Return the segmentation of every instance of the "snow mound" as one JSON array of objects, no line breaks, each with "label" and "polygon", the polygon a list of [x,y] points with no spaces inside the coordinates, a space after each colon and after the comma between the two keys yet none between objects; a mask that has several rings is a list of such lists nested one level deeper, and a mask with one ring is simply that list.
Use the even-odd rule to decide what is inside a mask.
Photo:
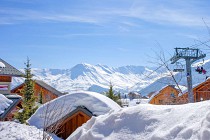
[{"label": "snow mound", "polygon": [[85,124],[76,130],[67,140],[103,140],[165,140],[210,140],[210,101],[206,101],[204,102],[187,104],[183,105],[156,105],[144,104],[133,107],[126,108],[119,111],[97,117],[94,117]]},{"label": "snow mound", "polygon": [[[13,122],[0,122],[0,139],[3,140],[41,140],[43,139],[42,134],[43,136],[43,132],[35,127],[34,126],[30,126],[26,125]],[[47,134],[46,135],[47,137]]]},{"label": "snow mound", "polygon": [[121,109],[121,107],[116,103],[107,97],[98,93],[94,92],[83,91],[79,91],[79,92],[67,94],[62,96],[47,103],[43,105],[29,118],[28,123],[37,127],[38,128],[42,128],[47,127],[61,119],[68,114],[74,110],[78,107],[81,106],[85,107],[90,111],[96,116],[105,114],[111,111],[117,111]]},{"label": "snow mound", "polygon": [[10,100],[4,96],[5,95],[0,94],[0,116],[3,112],[4,114],[5,109],[7,109],[13,101],[11,100]]}]

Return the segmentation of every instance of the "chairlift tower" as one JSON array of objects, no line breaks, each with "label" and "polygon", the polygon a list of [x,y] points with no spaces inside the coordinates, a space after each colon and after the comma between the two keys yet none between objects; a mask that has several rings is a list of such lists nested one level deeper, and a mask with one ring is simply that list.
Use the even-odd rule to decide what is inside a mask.
[{"label": "chairlift tower", "polygon": [[202,59],[206,57],[206,54],[202,53],[203,52],[198,49],[190,48],[175,48],[175,55],[169,60],[171,60],[171,64],[174,64],[176,62],[180,59],[185,59],[186,63],[186,69],[187,79],[188,95],[188,101],[189,103],[193,103],[194,102],[192,86],[192,82],[191,65],[192,63],[200,59]]}]

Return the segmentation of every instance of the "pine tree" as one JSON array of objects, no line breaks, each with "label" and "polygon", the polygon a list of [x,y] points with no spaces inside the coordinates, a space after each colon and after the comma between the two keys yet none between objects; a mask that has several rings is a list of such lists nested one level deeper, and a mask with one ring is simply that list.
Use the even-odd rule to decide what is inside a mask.
[{"label": "pine tree", "polygon": [[111,82],[110,84],[110,87],[108,92],[105,93],[107,97],[108,97],[117,103],[121,106],[120,95],[119,94],[117,95],[116,96],[113,90],[113,86]]},{"label": "pine tree", "polygon": [[39,103],[42,104],[43,104],[43,96],[42,98],[43,94],[43,91],[42,88],[39,94]]},{"label": "pine tree", "polygon": [[18,112],[18,115],[17,113],[16,117],[21,123],[25,123],[27,119],[29,119],[32,114],[36,111],[37,107],[35,107],[35,99],[36,99],[34,95],[34,81],[32,80],[31,67],[30,69],[31,63],[30,65],[30,61],[27,57],[27,62],[24,64],[26,65],[25,72],[25,76],[24,74],[25,79],[24,86],[23,90],[21,90],[21,94],[23,95],[23,99],[22,106],[23,107],[22,111]]}]

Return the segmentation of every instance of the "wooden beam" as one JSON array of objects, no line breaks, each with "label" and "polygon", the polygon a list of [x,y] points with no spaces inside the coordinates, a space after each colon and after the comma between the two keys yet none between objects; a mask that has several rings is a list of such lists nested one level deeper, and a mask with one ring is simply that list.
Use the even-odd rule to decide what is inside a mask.
[{"label": "wooden beam", "polygon": [[12,80],[11,76],[0,76],[0,82],[11,82]]}]

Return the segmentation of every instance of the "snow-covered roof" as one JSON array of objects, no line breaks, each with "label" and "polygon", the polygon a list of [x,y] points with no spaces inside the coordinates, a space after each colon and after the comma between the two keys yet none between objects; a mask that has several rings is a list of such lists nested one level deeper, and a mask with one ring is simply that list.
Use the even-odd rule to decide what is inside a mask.
[{"label": "snow-covered roof", "polygon": [[179,85],[179,89],[176,85],[175,88],[179,90],[181,89],[182,93],[183,92],[188,89],[187,88],[186,86]]},{"label": "snow-covered roof", "polygon": [[10,104],[14,103],[12,102],[14,101],[10,100],[7,98],[2,94],[0,94],[0,115],[4,113],[6,109],[10,106]]},{"label": "snow-covered roof", "polygon": [[[99,93],[93,92],[83,91],[79,91],[74,93],[70,93],[66,95],[61,96],[43,105],[29,118],[28,123],[37,127],[38,128],[42,128],[47,127],[61,119],[71,112],[77,108],[77,107],[82,106],[86,107],[92,114],[97,116],[100,115],[105,114],[111,111],[116,111],[122,109],[119,105],[109,98]],[[46,125],[46,119],[48,123]]]},{"label": "snow-covered roof", "polygon": [[21,96],[17,95],[6,94],[2,95],[4,94],[0,94],[0,120],[1,120],[5,119],[10,112],[16,107],[21,100]]},{"label": "snow-covered roof", "polygon": [[209,129],[210,123],[210,101],[205,101],[203,102],[195,103],[191,103],[183,105],[162,105],[158,106],[149,104],[144,104],[133,107],[125,108],[117,112],[114,112],[110,114],[102,115],[98,117],[92,117],[88,122],[84,124],[71,134],[67,140],[209,140],[210,133]]},{"label": "snow-covered roof", "polygon": [[6,67],[4,63],[2,62],[0,62],[0,68],[5,68]]},{"label": "snow-covered roof", "polygon": [[20,77],[23,76],[23,73],[18,70],[12,66],[2,59],[0,58],[1,65],[0,63],[0,65],[4,67],[0,69],[0,75],[7,75]]}]

